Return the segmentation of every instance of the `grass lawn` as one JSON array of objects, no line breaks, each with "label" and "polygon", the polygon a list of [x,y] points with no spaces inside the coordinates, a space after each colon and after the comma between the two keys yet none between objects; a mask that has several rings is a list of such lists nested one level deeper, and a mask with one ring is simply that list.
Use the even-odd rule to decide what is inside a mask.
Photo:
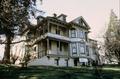
[{"label": "grass lawn", "polygon": [[99,70],[100,74],[98,74],[98,73],[95,69],[89,68],[73,68],[57,67],[47,67],[39,66],[35,67],[21,68],[13,66],[10,66],[0,65],[0,79],[120,79],[120,67],[109,67],[109,68],[107,67],[103,68],[100,72]]}]

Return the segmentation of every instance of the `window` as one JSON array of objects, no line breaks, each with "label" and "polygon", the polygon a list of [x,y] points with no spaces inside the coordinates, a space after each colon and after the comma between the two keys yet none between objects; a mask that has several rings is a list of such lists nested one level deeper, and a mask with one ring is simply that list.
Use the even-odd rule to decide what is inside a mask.
[{"label": "window", "polygon": [[59,26],[56,26],[56,34],[59,34],[60,36],[60,31],[61,31]]},{"label": "window", "polygon": [[56,34],[59,34],[60,36],[60,29],[56,29]]},{"label": "window", "polygon": [[79,52],[82,54],[86,53],[85,52],[85,45],[83,44],[79,44]]},{"label": "window", "polygon": [[79,35],[77,35],[81,38],[84,38],[85,36],[85,32],[84,32],[80,30],[79,33]]},{"label": "window", "polygon": [[72,43],[71,45],[72,49],[72,54],[77,54],[77,47],[76,43]]},{"label": "window", "polygon": [[85,40],[87,41],[88,40],[87,36],[87,32],[85,32]]},{"label": "window", "polygon": [[58,41],[57,42],[57,48],[61,49],[59,50],[62,51],[62,43]]},{"label": "window", "polygon": [[76,36],[76,31],[77,30],[73,29],[71,31],[71,37],[75,38]]},{"label": "window", "polygon": [[60,43],[60,51],[62,51],[62,43]]}]

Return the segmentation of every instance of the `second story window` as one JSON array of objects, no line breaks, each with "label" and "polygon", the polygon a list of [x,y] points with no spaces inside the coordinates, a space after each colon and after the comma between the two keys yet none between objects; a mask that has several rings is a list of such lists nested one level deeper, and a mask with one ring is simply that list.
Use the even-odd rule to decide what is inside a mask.
[{"label": "second story window", "polygon": [[85,32],[80,30],[79,33],[79,35],[77,35],[81,38],[84,38],[85,36]]},{"label": "second story window", "polygon": [[71,37],[74,38],[76,37],[76,31],[77,30],[73,29],[71,31]]},{"label": "second story window", "polygon": [[60,29],[56,29],[56,34],[59,34],[60,36]]}]

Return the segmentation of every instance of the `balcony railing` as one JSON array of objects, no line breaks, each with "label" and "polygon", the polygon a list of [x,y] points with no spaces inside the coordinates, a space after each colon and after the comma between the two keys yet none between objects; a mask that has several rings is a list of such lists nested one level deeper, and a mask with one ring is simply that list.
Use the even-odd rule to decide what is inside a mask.
[{"label": "balcony railing", "polygon": [[66,41],[70,41],[69,37],[56,34],[52,33],[46,33],[46,36],[49,37],[57,39]]},{"label": "balcony railing", "polygon": [[57,50],[50,50],[48,54],[48,55],[52,55],[61,56],[68,56],[68,52],[65,52]]}]

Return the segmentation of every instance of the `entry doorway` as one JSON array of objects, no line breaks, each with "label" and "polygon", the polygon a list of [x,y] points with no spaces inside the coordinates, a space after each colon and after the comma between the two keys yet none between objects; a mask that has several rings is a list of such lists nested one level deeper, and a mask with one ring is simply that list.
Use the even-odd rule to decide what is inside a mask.
[{"label": "entry doorway", "polygon": [[74,66],[78,66],[79,64],[79,58],[75,58],[74,61]]}]

